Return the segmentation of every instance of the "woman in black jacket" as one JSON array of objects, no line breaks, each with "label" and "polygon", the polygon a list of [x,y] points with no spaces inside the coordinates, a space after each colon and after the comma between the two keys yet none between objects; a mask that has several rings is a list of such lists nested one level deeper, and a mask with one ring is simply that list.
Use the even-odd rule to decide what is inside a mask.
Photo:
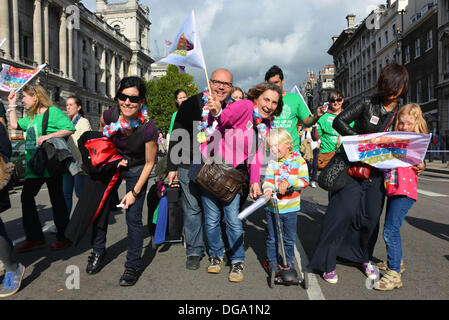
[{"label": "woman in black jacket", "polygon": [[[370,261],[378,235],[379,221],[382,211],[385,197],[383,172],[375,168],[371,168],[369,179],[361,179],[350,176],[344,188],[332,194],[323,222],[320,239],[310,263],[309,267],[323,272],[323,278],[330,283],[337,283],[338,279],[336,271],[336,258],[340,257],[354,262],[361,263],[364,271],[369,278],[374,279],[379,275],[376,266]],[[382,69],[377,85],[378,92],[375,96],[365,99],[346,109],[336,117],[333,123],[333,128],[343,136],[391,131],[399,108],[398,101],[400,97],[405,97],[408,89],[409,77],[406,67],[393,63]],[[348,125],[354,121],[353,129]],[[419,172],[422,168],[415,167]]]}]

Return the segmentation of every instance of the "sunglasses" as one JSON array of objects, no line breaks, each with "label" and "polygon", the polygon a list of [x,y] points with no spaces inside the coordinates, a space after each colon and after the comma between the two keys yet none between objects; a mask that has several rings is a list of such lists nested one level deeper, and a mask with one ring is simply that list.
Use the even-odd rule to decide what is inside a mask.
[{"label": "sunglasses", "polygon": [[328,101],[332,103],[337,102],[341,102],[344,100],[342,98],[339,98],[335,99],[331,99]]},{"label": "sunglasses", "polygon": [[117,94],[117,98],[122,101],[126,101],[128,98],[131,103],[137,103],[143,99],[139,96],[129,96],[122,93],[118,93],[120,94]]}]

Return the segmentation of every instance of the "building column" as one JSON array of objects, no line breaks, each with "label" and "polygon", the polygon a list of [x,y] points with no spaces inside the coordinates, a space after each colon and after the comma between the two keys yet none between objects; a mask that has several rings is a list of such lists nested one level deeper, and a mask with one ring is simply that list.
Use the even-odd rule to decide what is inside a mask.
[{"label": "building column", "polygon": [[34,3],[33,26],[33,42],[34,60],[38,65],[42,64],[42,11],[41,0],[35,0]]},{"label": "building column", "polygon": [[115,95],[116,89],[116,65],[117,53],[115,52],[112,53],[111,62],[111,72],[110,91],[112,97],[116,96]]},{"label": "building column", "polygon": [[9,29],[10,31],[9,22],[9,2],[7,1],[1,1],[0,4],[0,39],[6,38],[5,42],[1,48],[5,53],[5,57],[6,59],[10,59],[10,40]]},{"label": "building column", "polygon": [[106,60],[106,47],[102,46],[101,47],[100,69],[101,73],[100,84],[99,89],[102,94],[106,94],[106,79],[107,75]]},{"label": "building column", "polygon": [[45,57],[45,61],[48,65],[50,61],[50,54],[49,49],[50,51],[49,44],[49,24],[48,5],[49,5],[48,0],[46,0],[44,4],[44,45]]},{"label": "building column", "polygon": [[60,21],[59,40],[59,59],[60,64],[59,65],[59,69],[64,72],[64,76],[67,76],[67,44],[66,23],[66,14],[63,8],[62,8]]},{"label": "building column", "polygon": [[14,44],[14,51],[13,55],[15,61],[19,61],[20,59],[20,55],[19,34],[19,23],[18,4],[18,0],[13,0],[12,4],[13,14],[13,28],[14,34],[13,38]]},{"label": "building column", "polygon": [[68,38],[68,76],[71,78],[73,78],[73,44],[73,28],[69,27],[71,28],[67,28]]}]

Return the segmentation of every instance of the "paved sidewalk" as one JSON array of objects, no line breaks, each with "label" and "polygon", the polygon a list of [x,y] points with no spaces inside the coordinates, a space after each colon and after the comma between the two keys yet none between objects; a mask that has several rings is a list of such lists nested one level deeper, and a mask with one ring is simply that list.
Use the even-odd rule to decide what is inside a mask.
[{"label": "paved sidewalk", "polygon": [[434,172],[438,173],[449,174],[449,162],[444,163],[443,164],[441,160],[435,160],[431,162],[427,160],[426,161],[426,167],[425,171]]}]

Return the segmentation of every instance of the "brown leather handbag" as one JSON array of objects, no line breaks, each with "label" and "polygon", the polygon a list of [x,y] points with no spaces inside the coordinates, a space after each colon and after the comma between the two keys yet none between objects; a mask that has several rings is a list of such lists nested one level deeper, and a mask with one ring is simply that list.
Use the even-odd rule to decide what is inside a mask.
[{"label": "brown leather handbag", "polygon": [[196,181],[205,189],[214,196],[223,201],[227,202],[231,202],[242,187],[246,181],[245,175],[231,165],[225,163],[219,164],[213,162],[208,159],[205,164],[204,163],[196,176]]},{"label": "brown leather handbag", "polygon": [[[318,154],[317,168],[319,170],[325,169],[324,168],[329,162],[333,157],[335,155],[335,151],[331,152],[323,153],[321,153]],[[340,143],[340,139],[341,135],[340,134],[336,145],[336,149],[338,149]]]}]

